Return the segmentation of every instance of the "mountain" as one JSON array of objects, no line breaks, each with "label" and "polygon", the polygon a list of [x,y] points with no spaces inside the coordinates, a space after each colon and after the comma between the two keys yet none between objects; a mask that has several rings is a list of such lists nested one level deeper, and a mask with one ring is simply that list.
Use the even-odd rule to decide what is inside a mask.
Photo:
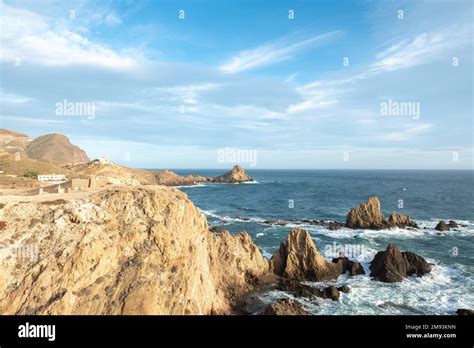
[{"label": "mountain", "polygon": [[28,143],[25,149],[29,158],[33,159],[50,161],[61,164],[72,163],[87,162],[90,160],[84,151],[77,146],[71,144],[68,138],[61,134],[50,134],[41,136]]}]

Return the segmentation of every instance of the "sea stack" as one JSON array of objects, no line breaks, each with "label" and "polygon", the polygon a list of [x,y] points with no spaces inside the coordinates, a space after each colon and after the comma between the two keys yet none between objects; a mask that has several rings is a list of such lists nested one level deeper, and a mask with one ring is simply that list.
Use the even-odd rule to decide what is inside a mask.
[{"label": "sea stack", "polygon": [[272,257],[270,263],[271,270],[277,275],[290,280],[305,281],[303,280],[316,281],[323,281],[337,278],[342,272],[342,264],[338,264],[326,261],[324,257],[320,255],[310,235],[306,230],[299,228],[294,228],[287,237],[287,240],[282,243],[279,248]]},{"label": "sea stack", "polygon": [[235,165],[232,170],[224,174],[213,179],[214,182],[227,183],[235,183],[252,182],[253,180],[245,171],[243,168],[238,165]]},{"label": "sea stack", "polygon": [[416,222],[406,215],[398,214],[393,211],[388,220],[386,220],[384,215],[381,210],[381,204],[379,198],[375,196],[370,196],[367,203],[363,203],[356,207],[351,209],[347,215],[346,220],[346,227],[357,229],[357,228],[378,230],[386,228],[392,228],[396,227],[403,228],[409,227],[414,228],[419,228]]}]

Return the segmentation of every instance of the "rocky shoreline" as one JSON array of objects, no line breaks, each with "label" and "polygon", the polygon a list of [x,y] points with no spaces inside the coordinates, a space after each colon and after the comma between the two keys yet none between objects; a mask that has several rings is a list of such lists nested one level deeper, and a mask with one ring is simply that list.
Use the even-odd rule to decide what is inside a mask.
[{"label": "rocky shoreline", "polygon": [[[298,297],[338,300],[341,294],[351,291],[347,285],[315,288],[304,282],[322,282],[334,280],[345,273],[352,277],[364,275],[365,271],[361,264],[343,256],[327,261],[319,252],[309,233],[302,228],[294,228],[270,259],[264,258],[249,235],[244,232],[234,235],[221,228],[217,230],[209,227],[205,218],[183,192],[176,189],[150,185],[130,188],[120,186],[104,189],[81,200],[71,200],[35,202],[3,202],[0,209],[1,233],[1,253],[11,252],[9,256],[3,258],[3,271],[0,277],[0,312],[6,314],[270,314],[309,314],[295,300],[279,299],[265,309],[251,302],[253,294],[272,289],[278,289]],[[421,277],[433,270],[422,256],[408,251],[401,252],[396,245],[390,244],[385,250],[377,253],[370,265],[370,276],[374,281],[397,282],[414,275]],[[372,227],[385,226],[377,208],[378,199],[372,198],[368,202],[350,211],[346,225],[356,221]],[[33,244],[38,246],[36,259],[14,257],[14,251],[27,248]],[[401,217],[402,224],[412,220]]]}]

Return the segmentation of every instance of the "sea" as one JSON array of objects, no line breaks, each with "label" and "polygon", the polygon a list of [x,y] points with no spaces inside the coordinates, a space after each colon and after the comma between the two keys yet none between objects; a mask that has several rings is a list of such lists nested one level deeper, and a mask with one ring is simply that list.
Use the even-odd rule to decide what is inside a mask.
[{"label": "sea", "polygon": [[[386,218],[393,211],[410,216],[419,224],[420,229],[390,229],[377,231],[345,228],[333,230],[318,226],[302,225],[311,235],[320,253],[329,260],[343,250],[345,255],[363,264],[366,274],[353,277],[342,275],[334,281],[308,284],[317,287],[349,285],[350,293],[342,293],[338,301],[300,298],[296,299],[311,313],[329,315],[395,315],[454,314],[458,308],[474,308],[474,171],[428,170],[251,170],[247,173],[255,179],[254,183],[234,184],[206,183],[188,187],[180,187],[207,218],[210,226],[219,226],[233,233],[247,231],[264,256],[270,257],[295,225],[290,221],[281,226],[274,226],[262,223],[266,220],[281,220],[300,219],[337,221],[344,222],[348,211],[374,195],[379,196]],[[375,254],[385,249],[390,242],[396,244],[401,251],[413,251],[434,265],[430,273],[422,277],[412,276],[398,283],[385,283],[371,280],[369,266]],[[291,294],[276,290],[272,290],[259,295],[262,302],[266,304],[283,297],[293,298]],[[442,234],[434,228],[439,220],[453,220],[463,226]],[[207,176],[217,176],[222,174],[222,170],[197,170],[173,170],[181,175],[196,174]]]}]

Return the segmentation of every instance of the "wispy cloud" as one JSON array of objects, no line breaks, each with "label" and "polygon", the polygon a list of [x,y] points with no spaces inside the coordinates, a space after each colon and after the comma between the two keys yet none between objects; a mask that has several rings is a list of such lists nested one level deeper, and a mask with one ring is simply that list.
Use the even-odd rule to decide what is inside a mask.
[{"label": "wispy cloud", "polygon": [[376,55],[376,61],[370,66],[369,71],[373,72],[386,71],[392,71],[400,69],[407,68],[423,64],[436,58],[442,53],[454,48],[468,43],[471,38],[471,33],[469,27],[452,26],[452,27],[440,31],[430,32],[426,32],[419,35],[410,40],[403,40],[390,46]]},{"label": "wispy cloud", "polygon": [[424,123],[425,124],[412,125],[408,125],[404,126],[401,130],[384,134],[380,136],[380,140],[387,141],[391,141],[398,142],[408,140],[420,135],[428,131],[432,128],[432,124]]},{"label": "wispy cloud", "polygon": [[[110,68],[126,68],[135,65],[137,57],[122,55],[103,45],[94,42],[62,25],[53,26],[45,17],[27,10],[10,7],[0,1],[0,26],[2,30],[2,50],[0,56],[0,60],[13,63],[17,57],[23,62],[34,63],[52,66],[83,65],[92,65]],[[108,19],[112,22],[117,22],[118,17]]]},{"label": "wispy cloud", "polygon": [[296,40],[293,38],[287,37],[277,40],[268,42],[255,48],[244,50],[219,67],[220,70],[226,73],[235,73],[264,66],[289,59],[294,56],[297,52],[305,49],[323,44],[337,37],[342,32],[338,31],[332,31],[322,34],[300,40]]}]

